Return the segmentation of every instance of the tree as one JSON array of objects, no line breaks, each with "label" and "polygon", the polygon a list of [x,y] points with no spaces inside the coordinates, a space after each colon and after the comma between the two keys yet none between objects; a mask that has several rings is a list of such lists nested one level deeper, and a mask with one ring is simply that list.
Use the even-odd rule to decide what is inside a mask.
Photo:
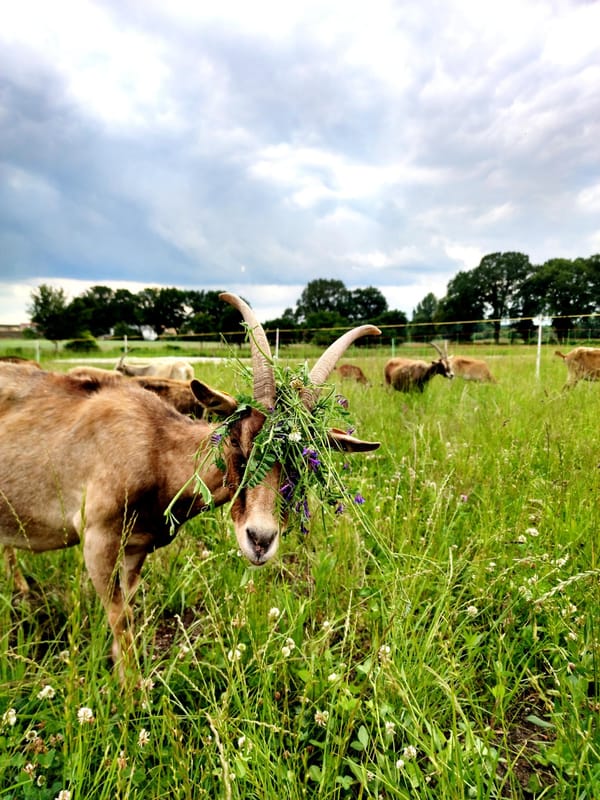
[{"label": "tree", "polygon": [[556,257],[547,261],[536,269],[527,284],[527,290],[536,298],[540,312],[552,316],[552,325],[560,342],[567,340],[573,329],[580,315],[594,312],[598,301],[598,295],[594,295],[593,287],[592,270],[586,259],[570,260]]},{"label": "tree", "polygon": [[296,305],[295,317],[297,322],[301,324],[307,324],[308,317],[312,314],[323,312],[329,312],[336,313],[347,322],[350,303],[350,294],[341,280],[316,279],[308,283]]},{"label": "tree", "polygon": [[[388,310],[372,320],[373,324],[381,328],[382,334],[377,340],[377,343],[384,344],[390,344],[393,342],[400,343],[405,341],[407,337],[408,319],[405,313],[399,310]],[[359,339],[356,344],[361,341]]]},{"label": "tree", "polygon": [[439,305],[439,302],[433,293],[428,293],[413,311],[411,326],[411,336],[419,341],[428,341],[436,336],[436,329],[433,323],[436,317]]},{"label": "tree", "polygon": [[58,340],[77,336],[80,332],[78,324],[69,311],[65,291],[61,288],[56,289],[46,284],[42,284],[31,293],[31,305],[27,308],[32,322],[43,337],[57,344]]},{"label": "tree", "polygon": [[499,342],[502,319],[510,315],[521,293],[521,287],[532,271],[528,255],[517,252],[506,252],[489,254],[483,257],[478,267],[472,273],[478,296],[489,310],[489,317],[493,324],[495,343]]},{"label": "tree", "polygon": [[484,316],[484,303],[480,295],[479,290],[473,279],[473,271],[460,271],[447,285],[447,295],[439,301],[436,317],[438,321],[452,322],[456,324],[443,326],[444,337],[457,339],[470,340],[477,328],[477,323],[468,321],[482,320]]},{"label": "tree", "polygon": [[160,336],[166,327],[179,329],[188,316],[190,312],[186,305],[187,295],[185,291],[174,288],[147,288],[138,293],[140,316],[141,323],[154,329]]},{"label": "tree", "polygon": [[372,287],[360,288],[350,291],[347,312],[348,321],[354,325],[369,323],[386,312],[388,308],[386,299],[379,289]]}]

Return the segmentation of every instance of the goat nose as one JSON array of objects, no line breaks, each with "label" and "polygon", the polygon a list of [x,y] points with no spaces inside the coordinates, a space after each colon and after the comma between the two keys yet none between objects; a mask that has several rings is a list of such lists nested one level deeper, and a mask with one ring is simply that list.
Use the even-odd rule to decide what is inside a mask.
[{"label": "goat nose", "polygon": [[276,532],[260,531],[250,527],[245,530],[248,541],[255,556],[254,562],[258,564],[262,563],[266,560],[265,556],[268,552],[276,537]]}]

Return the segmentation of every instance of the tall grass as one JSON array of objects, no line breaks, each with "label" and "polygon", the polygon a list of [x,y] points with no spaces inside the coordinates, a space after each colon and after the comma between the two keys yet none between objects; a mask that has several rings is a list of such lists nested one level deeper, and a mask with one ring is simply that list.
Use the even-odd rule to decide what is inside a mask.
[{"label": "tall grass", "polygon": [[[33,587],[29,597],[17,597],[8,581],[0,586],[0,798],[54,798],[67,789],[73,798],[432,798],[592,798],[600,796],[598,634],[600,600],[597,546],[600,523],[600,385],[582,384],[563,394],[564,366],[548,353],[535,380],[535,353],[525,348],[489,360],[499,384],[487,386],[435,378],[421,396],[401,395],[382,386],[384,357],[356,357],[373,386],[343,384],[362,438],[381,440],[381,448],[370,455],[339,456],[349,483],[366,498],[365,504],[339,517],[313,507],[311,534],[286,536],[277,562],[258,571],[238,557],[225,508],[190,522],[171,545],[150,557],[136,601],[136,650],[142,680],[136,688],[122,691],[108,661],[109,637],[104,614],[86,576],[80,549],[19,558]],[[234,391],[235,374],[222,365],[201,364],[195,369],[207,382]]]}]

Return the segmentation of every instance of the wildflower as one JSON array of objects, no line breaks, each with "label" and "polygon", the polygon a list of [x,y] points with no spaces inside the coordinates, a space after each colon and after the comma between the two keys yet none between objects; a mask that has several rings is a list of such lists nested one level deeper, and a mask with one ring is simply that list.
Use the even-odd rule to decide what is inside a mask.
[{"label": "wildflower", "polygon": [[122,770],[126,768],[128,759],[127,758],[125,750],[121,750],[117,759],[117,762],[118,768]]},{"label": "wildflower", "polygon": [[55,691],[53,687],[49,685],[45,685],[38,693],[37,697],[41,700],[46,699],[53,699],[55,696]]},{"label": "wildflower", "polygon": [[525,533],[532,537],[535,537],[539,536],[539,532],[537,528],[533,527],[531,527],[526,529]]},{"label": "wildflower", "polygon": [[288,440],[292,442],[300,442],[302,438],[302,435],[300,431],[296,429],[293,429],[288,435]]},{"label": "wildflower", "polygon": [[321,727],[326,727],[329,717],[329,712],[326,710],[317,710],[314,716],[314,720],[317,725]]},{"label": "wildflower", "polygon": [[322,624],[322,630],[327,633],[331,632],[333,628],[333,624],[332,622],[328,620],[324,620]]},{"label": "wildflower", "polygon": [[240,642],[235,648],[228,651],[228,659],[231,661],[235,661],[240,660],[246,648],[246,645]]},{"label": "wildflower", "polygon": [[31,777],[33,777],[35,773],[35,765],[30,762],[23,767],[23,771],[28,775]]},{"label": "wildflower", "polygon": [[295,649],[295,644],[294,640],[289,636],[286,640],[286,644],[282,648],[282,653],[286,658],[290,656],[292,651]]},{"label": "wildflower", "polygon": [[77,713],[77,718],[80,724],[81,725],[94,723],[94,717],[92,709],[88,707],[80,707]]},{"label": "wildflower", "polygon": [[385,724],[385,732],[387,737],[391,738],[394,736],[395,732],[395,723],[391,722],[392,721],[387,721]]},{"label": "wildflower", "polygon": [[359,493],[357,493],[354,498],[354,502],[359,505],[361,505],[365,503],[366,502],[364,497]]},{"label": "wildflower", "polygon": [[391,647],[387,645],[383,645],[379,647],[378,656],[380,663],[387,663],[390,661],[391,651]]},{"label": "wildflower", "polygon": [[268,617],[269,621],[274,622],[278,620],[281,615],[281,613],[280,609],[276,607],[272,607],[269,611],[268,613]]},{"label": "wildflower", "polygon": [[144,728],[142,728],[139,733],[138,738],[138,747],[145,747],[150,741],[150,735],[148,731]]},{"label": "wildflower", "polygon": [[403,751],[403,755],[406,760],[411,760],[417,757],[417,749],[412,745],[408,745],[410,746],[405,747]]},{"label": "wildflower", "polygon": [[292,650],[293,649],[288,646],[283,646],[281,650],[282,654],[284,658],[288,658],[291,654]]},{"label": "wildflower", "polygon": [[460,495],[460,500],[462,503],[466,503],[468,500],[468,495],[463,493],[463,494]]},{"label": "wildflower", "polygon": [[398,758],[395,765],[396,767],[396,769],[400,770],[404,768],[405,763],[403,759],[402,758]]},{"label": "wildflower", "polygon": [[339,516],[340,515],[344,513],[345,509],[345,505],[341,502],[339,502],[336,506],[335,510],[335,514]]},{"label": "wildflower", "polygon": [[16,710],[14,708],[10,708],[2,715],[2,727],[12,727],[16,724],[17,718]]},{"label": "wildflower", "polygon": [[210,439],[211,443],[215,447],[219,445],[223,437],[222,433],[215,432],[211,435]]},{"label": "wildflower", "polygon": [[471,617],[475,617],[478,613],[478,609],[477,607],[473,605],[469,605],[466,610],[467,615]]},{"label": "wildflower", "polygon": [[71,792],[68,790],[61,790],[55,798],[55,800],[71,800]]},{"label": "wildflower", "polygon": [[145,692],[150,691],[154,688],[154,681],[150,678],[144,678],[140,680],[139,685],[140,690]]},{"label": "wildflower", "polygon": [[337,394],[335,399],[338,405],[345,409],[348,409],[349,405],[347,398],[340,394]]},{"label": "wildflower", "polygon": [[332,683],[336,682],[339,678],[340,677],[337,673],[333,672],[334,673],[329,674],[327,680],[331,683]]},{"label": "wildflower", "polygon": [[518,536],[516,541],[517,541],[518,544],[524,544],[526,541],[526,537],[522,534]]},{"label": "wildflower", "polygon": [[302,455],[306,457],[307,463],[309,467],[313,472],[317,471],[321,464],[317,452],[313,449],[305,447],[303,450]]}]

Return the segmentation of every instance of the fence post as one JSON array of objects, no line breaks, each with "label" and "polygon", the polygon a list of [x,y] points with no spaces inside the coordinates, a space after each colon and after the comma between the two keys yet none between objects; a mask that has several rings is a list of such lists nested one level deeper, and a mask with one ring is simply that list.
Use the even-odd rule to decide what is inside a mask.
[{"label": "fence post", "polygon": [[542,335],[542,317],[539,318],[538,329],[537,345],[536,366],[536,379],[539,380],[540,376],[541,353]]}]

